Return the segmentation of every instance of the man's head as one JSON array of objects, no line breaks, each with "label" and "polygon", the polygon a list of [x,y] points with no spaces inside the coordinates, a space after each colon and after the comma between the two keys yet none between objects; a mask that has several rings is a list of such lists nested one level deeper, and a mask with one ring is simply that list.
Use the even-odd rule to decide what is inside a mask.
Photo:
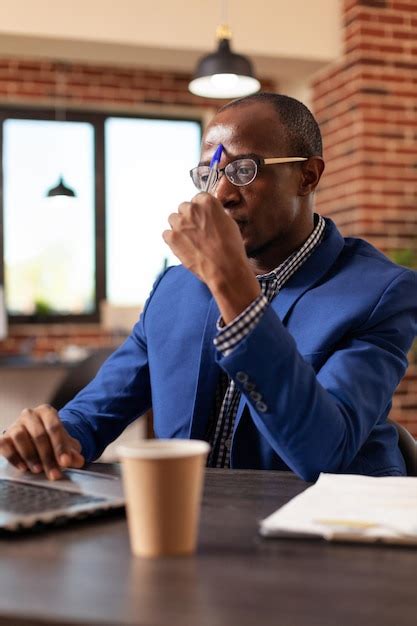
[{"label": "man's head", "polygon": [[220,109],[208,126],[203,136],[201,163],[208,164],[219,143],[225,147],[219,168],[223,168],[237,158],[246,157],[272,158],[277,157],[306,157],[306,161],[259,166],[256,178],[246,186],[235,186],[222,174],[214,190],[214,195],[218,198],[232,218],[238,223],[248,256],[259,269],[271,269],[283,260],[307,238],[313,227],[313,195],[324,167],[321,156],[322,150],[320,131],[312,115],[303,104],[292,98],[276,94],[261,93],[227,103]]},{"label": "man's head", "polygon": [[320,129],[314,117],[308,108],[302,103],[294,98],[280,94],[265,92],[260,92],[255,94],[229,102],[219,109],[218,114],[224,111],[237,107],[247,106],[252,104],[269,105],[276,111],[277,118],[285,132],[285,136],[288,150],[288,154],[301,155],[308,157],[315,156],[322,156],[322,139]]}]

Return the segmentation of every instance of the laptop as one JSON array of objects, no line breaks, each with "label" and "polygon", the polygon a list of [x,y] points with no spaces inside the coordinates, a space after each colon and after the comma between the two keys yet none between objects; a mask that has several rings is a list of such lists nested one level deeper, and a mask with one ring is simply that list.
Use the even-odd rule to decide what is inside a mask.
[{"label": "laptop", "polygon": [[125,503],[121,481],[119,477],[83,470],[69,469],[63,471],[64,478],[58,481],[50,481],[43,475],[33,475],[29,473],[22,473],[7,462],[4,458],[0,458],[0,530],[9,531],[18,531],[31,529],[48,524],[61,524],[72,520],[94,515],[99,515],[112,510],[124,508]]}]

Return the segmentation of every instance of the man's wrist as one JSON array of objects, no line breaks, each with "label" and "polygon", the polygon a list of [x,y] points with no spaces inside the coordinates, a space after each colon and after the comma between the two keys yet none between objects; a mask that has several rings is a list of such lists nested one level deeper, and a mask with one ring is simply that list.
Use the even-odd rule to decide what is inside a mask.
[{"label": "man's wrist", "polygon": [[213,342],[217,349],[224,356],[228,356],[250,333],[258,324],[268,305],[268,301],[265,295],[261,293],[244,311],[233,320],[229,324],[225,325],[223,319],[220,317],[217,322],[217,327],[218,333]]},{"label": "man's wrist", "polygon": [[254,274],[249,269],[247,273],[236,274],[233,278],[223,277],[217,277],[207,285],[216,301],[225,324],[230,322],[241,313],[260,295],[261,291],[260,286]]}]

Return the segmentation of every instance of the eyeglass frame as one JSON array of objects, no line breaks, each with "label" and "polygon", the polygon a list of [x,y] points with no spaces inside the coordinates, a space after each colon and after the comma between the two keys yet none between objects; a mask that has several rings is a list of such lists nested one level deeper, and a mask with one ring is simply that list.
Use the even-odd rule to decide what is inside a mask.
[{"label": "eyeglass frame", "polygon": [[[208,191],[214,188],[220,178],[221,174],[225,176],[229,182],[235,186],[242,187],[251,184],[257,176],[259,167],[265,165],[280,164],[296,162],[302,162],[307,161],[310,157],[273,157],[265,158],[256,156],[242,156],[230,161],[225,167],[216,169],[214,171],[214,176],[211,187]],[[228,166],[234,162],[240,160],[250,160],[254,162],[256,166],[254,177],[248,182],[241,184],[235,183],[229,179],[225,171]],[[201,191],[194,182],[193,175],[194,171],[201,167],[209,167],[209,165],[198,165],[190,170],[189,173],[195,187]]]}]

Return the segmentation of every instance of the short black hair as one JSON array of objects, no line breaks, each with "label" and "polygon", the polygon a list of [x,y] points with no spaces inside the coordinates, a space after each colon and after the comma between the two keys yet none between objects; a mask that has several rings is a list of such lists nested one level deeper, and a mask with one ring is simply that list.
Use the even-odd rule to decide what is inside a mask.
[{"label": "short black hair", "polygon": [[255,103],[262,103],[269,104],[274,108],[278,115],[280,122],[286,130],[287,134],[288,148],[295,153],[287,156],[322,156],[323,147],[321,134],[319,126],[313,115],[305,105],[296,99],[285,95],[269,92],[259,92],[248,96],[234,100],[226,104],[219,109],[219,113],[230,108]]}]

